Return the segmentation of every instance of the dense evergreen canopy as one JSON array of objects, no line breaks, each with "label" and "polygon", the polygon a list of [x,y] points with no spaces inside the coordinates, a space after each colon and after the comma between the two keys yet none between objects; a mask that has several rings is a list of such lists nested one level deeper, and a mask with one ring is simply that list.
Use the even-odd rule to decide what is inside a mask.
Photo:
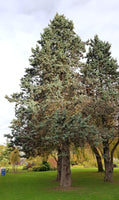
[{"label": "dense evergreen canopy", "polygon": [[[21,93],[12,95],[11,98],[7,97],[9,101],[16,102],[15,113],[17,118],[12,123],[12,134],[10,135],[12,143],[18,146],[21,146],[27,156],[32,155],[43,154],[44,150],[48,152],[54,148],[60,148],[65,157],[63,157],[62,166],[63,171],[60,185],[65,186],[70,186],[71,184],[70,160],[69,151],[70,143],[74,140],[74,136],[83,137],[82,131],[87,135],[87,128],[85,120],[82,119],[80,113],[81,109],[79,93],[81,93],[81,87],[79,82],[78,84],[78,77],[74,70],[79,70],[81,63],[80,61],[85,50],[84,44],[74,31],[73,23],[61,15],[57,14],[44,31],[35,49],[32,49],[32,55],[30,59],[30,63],[31,67],[26,69],[26,73],[21,80]],[[67,164],[67,168],[63,167]],[[74,124],[74,118],[76,121]],[[78,128],[76,125],[77,122]]]}]

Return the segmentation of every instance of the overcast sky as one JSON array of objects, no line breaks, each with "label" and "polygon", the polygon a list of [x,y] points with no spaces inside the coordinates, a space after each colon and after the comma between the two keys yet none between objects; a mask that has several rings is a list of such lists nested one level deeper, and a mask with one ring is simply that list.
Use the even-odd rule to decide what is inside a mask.
[{"label": "overcast sky", "polygon": [[88,39],[93,38],[95,34],[98,34],[100,39],[107,41],[112,44],[112,53],[113,57],[119,61],[119,55],[118,51],[119,47],[119,0],[57,0],[15,0],[0,0],[0,144],[5,144],[6,139],[2,136],[11,131],[8,127],[10,123],[14,117],[14,106],[8,102],[4,97],[6,94],[9,95],[15,92],[19,91],[20,78],[24,75],[24,69],[30,65],[28,60],[31,54],[31,47],[35,47],[37,41],[40,37],[40,33],[42,33],[44,28],[48,25],[49,21],[53,19],[56,13],[63,14],[68,18],[74,22],[75,31],[84,41]]}]

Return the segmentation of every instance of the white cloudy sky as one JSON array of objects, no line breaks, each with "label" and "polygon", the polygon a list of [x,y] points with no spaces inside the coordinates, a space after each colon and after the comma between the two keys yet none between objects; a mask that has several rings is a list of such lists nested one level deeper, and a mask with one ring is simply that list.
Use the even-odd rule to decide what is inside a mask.
[{"label": "white cloudy sky", "polygon": [[86,40],[93,37],[95,34],[99,34],[100,39],[108,41],[112,44],[112,54],[119,62],[119,56],[118,52],[119,46],[119,0],[54,0],[0,0],[0,144],[4,144],[6,140],[3,135],[10,132],[9,126],[10,122],[14,117],[14,106],[8,102],[4,97],[7,93],[9,95],[19,90],[19,86],[20,80],[24,73],[24,69],[30,64],[28,60],[31,53],[31,47],[35,47],[36,43],[40,36],[40,33],[43,32],[43,28],[47,27],[49,21],[53,18],[56,13],[63,14],[69,19],[73,20],[75,28],[76,33],[80,36],[82,40]]}]

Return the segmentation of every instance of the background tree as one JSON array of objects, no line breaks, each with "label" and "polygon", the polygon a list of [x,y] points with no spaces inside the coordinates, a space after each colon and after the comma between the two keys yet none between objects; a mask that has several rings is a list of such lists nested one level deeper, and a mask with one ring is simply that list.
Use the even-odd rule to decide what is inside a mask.
[{"label": "background tree", "polygon": [[15,149],[11,152],[10,157],[10,161],[12,165],[13,171],[14,173],[15,171],[15,165],[18,164],[18,163],[20,159],[19,154],[19,150],[17,148],[13,148]]},{"label": "background tree", "polygon": [[95,155],[97,161],[98,171],[99,172],[103,172],[103,165],[102,160],[102,156],[99,150],[94,144],[95,143],[90,143],[90,144],[92,151]]},{"label": "background tree", "polygon": [[[110,50],[111,46],[108,42],[104,42],[100,40],[99,39],[97,35],[96,35],[93,40],[89,40],[89,50],[86,56],[87,60],[87,65],[86,65],[82,67],[83,81],[86,91],[90,101],[87,106],[84,110],[84,115],[86,116],[90,114],[91,116],[91,123],[95,124],[100,133],[99,135],[99,139],[101,139],[102,146],[103,150],[103,154],[105,167],[105,181],[112,181],[113,175],[112,177],[113,171],[113,155],[114,151],[119,143],[118,136],[119,132],[118,131],[118,99],[119,95],[118,90],[119,76],[119,72],[117,71],[118,67],[117,61],[112,58],[111,56],[111,52]],[[111,151],[110,147],[110,143],[111,145],[113,143],[113,147]],[[112,142],[116,141],[115,143]],[[117,138],[116,140],[114,139]]]},{"label": "background tree", "polygon": [[6,146],[2,145],[0,145],[0,164],[1,166],[5,166],[9,164],[10,160],[10,154],[12,150],[13,149],[9,148],[8,143]]}]

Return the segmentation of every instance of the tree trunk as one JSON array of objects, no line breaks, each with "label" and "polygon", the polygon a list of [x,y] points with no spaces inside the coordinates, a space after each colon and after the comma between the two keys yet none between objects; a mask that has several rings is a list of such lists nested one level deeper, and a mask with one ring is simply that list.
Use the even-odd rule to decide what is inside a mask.
[{"label": "tree trunk", "polygon": [[65,187],[70,187],[72,183],[71,178],[70,162],[70,156],[69,145],[68,143],[64,143],[63,145],[62,143],[62,164],[61,175],[60,186]]},{"label": "tree trunk", "polygon": [[103,168],[102,160],[100,155],[97,149],[94,145],[91,145],[91,148],[96,157],[98,168],[98,172],[103,172],[104,171]]},{"label": "tree trunk", "polygon": [[61,179],[61,175],[62,161],[62,152],[60,147],[58,150],[58,154],[57,167],[57,176],[56,181],[60,181]]},{"label": "tree trunk", "polygon": [[113,180],[113,165],[111,161],[107,159],[105,161],[105,174],[104,181],[107,182],[112,182]]},{"label": "tree trunk", "polygon": [[105,141],[103,144],[104,154],[104,158],[105,170],[105,174],[104,181],[107,182],[112,182],[113,180],[113,160],[109,154],[109,145],[108,141]]},{"label": "tree trunk", "polygon": [[113,147],[113,150],[112,148],[110,155],[109,152],[109,145],[108,140],[104,142],[103,143],[104,157],[105,171],[105,176],[104,181],[107,182],[112,182],[113,180],[113,156],[114,152],[119,144],[119,138],[118,140]]}]

